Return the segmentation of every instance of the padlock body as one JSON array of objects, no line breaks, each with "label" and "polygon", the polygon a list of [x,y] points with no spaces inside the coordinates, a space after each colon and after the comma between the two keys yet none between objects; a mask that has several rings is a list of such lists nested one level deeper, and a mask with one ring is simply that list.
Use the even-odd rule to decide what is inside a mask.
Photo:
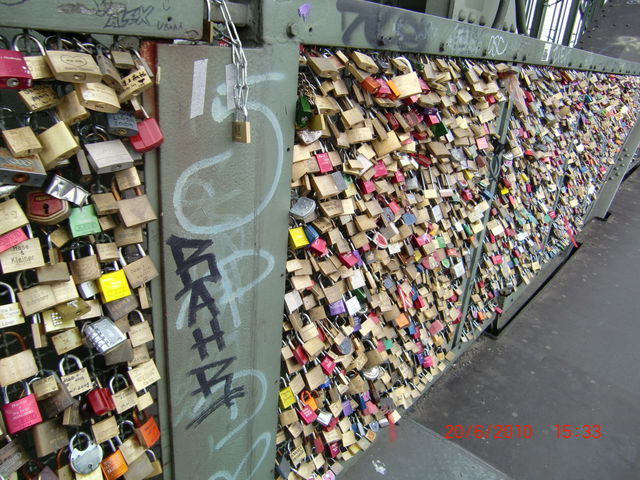
[{"label": "padlock body", "polygon": [[30,192],[27,196],[27,210],[26,214],[29,219],[34,222],[46,225],[53,225],[61,222],[70,216],[71,210],[67,201],[56,198],[44,192]]},{"label": "padlock body", "polygon": [[113,272],[109,272],[102,275],[100,277],[97,281],[98,288],[100,292],[103,303],[106,303],[121,299],[131,295],[131,291],[124,270],[118,270]]},{"label": "padlock body", "polygon": [[96,173],[100,174],[109,173],[129,168],[133,166],[133,159],[127,150],[122,141],[118,139],[95,143],[85,144],[89,163]]},{"label": "padlock body", "polygon": [[6,148],[0,147],[0,183],[7,184],[33,186],[39,187],[43,185],[46,180],[47,175],[42,162],[37,155],[33,155],[17,158],[10,153]]},{"label": "padlock body", "polygon": [[107,131],[113,135],[129,137],[134,136],[138,134],[138,126],[134,116],[128,112],[120,111],[120,112],[108,114],[106,115],[107,123]]},{"label": "padlock body", "polygon": [[32,393],[13,402],[2,405],[2,411],[8,433],[13,434],[31,427],[42,422],[42,417],[39,410],[35,395]]},{"label": "padlock body", "polygon": [[146,448],[150,448],[157,443],[160,438],[160,431],[154,417],[150,416],[145,422],[140,425],[136,427],[136,435],[140,443]]},{"label": "padlock body", "polygon": [[131,144],[136,151],[142,153],[150,151],[156,148],[162,144],[164,137],[157,121],[155,118],[149,118],[137,123],[139,133],[134,136],[130,137]]},{"label": "padlock body", "polygon": [[112,320],[106,317],[104,317],[90,324],[86,324],[84,328],[85,336],[98,352],[104,354],[114,349],[127,339],[125,336],[118,328]]},{"label": "padlock body", "polygon": [[23,89],[31,87],[33,81],[32,76],[26,63],[23,54],[17,51],[0,49],[0,89]]},{"label": "padlock body", "polygon": [[87,393],[87,401],[93,413],[97,416],[101,416],[115,409],[111,393],[108,388],[97,388]]}]

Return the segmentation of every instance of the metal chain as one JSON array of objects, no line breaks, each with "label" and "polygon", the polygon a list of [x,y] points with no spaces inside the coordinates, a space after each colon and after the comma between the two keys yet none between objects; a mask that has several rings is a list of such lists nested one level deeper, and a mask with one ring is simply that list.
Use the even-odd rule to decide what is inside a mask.
[{"label": "metal chain", "polygon": [[236,119],[239,120],[240,115],[244,116],[244,120],[248,121],[247,101],[248,97],[247,68],[247,61],[236,27],[231,18],[226,0],[213,0],[221,9],[232,50],[232,61],[235,67],[236,81],[234,88],[234,102],[236,110]]}]

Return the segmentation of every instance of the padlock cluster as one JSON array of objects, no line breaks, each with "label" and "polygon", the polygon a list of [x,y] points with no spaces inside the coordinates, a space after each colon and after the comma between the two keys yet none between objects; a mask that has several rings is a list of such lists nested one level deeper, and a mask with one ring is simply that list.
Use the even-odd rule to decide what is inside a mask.
[{"label": "padlock cluster", "polygon": [[292,172],[292,193],[279,403],[278,452],[275,464],[276,478],[331,479],[342,470],[341,463],[369,446],[383,426],[392,429],[404,410],[455,360],[458,343],[475,339],[490,321],[502,312],[503,300],[573,241],[607,176],[621,142],[638,112],[638,78],[467,60],[387,53],[305,48],[301,53]]},{"label": "padlock cluster", "polygon": [[142,105],[142,93],[154,87],[154,70],[144,57],[154,58],[154,43],[143,41],[138,49],[102,45],[90,36],[44,36],[26,31],[15,36],[0,52],[0,184],[0,385],[2,393],[0,432],[5,436],[0,447],[0,478],[118,479],[136,480],[155,477],[163,471],[153,447],[159,447],[160,432],[154,413],[153,385],[161,378],[154,362],[149,283],[159,274],[144,247],[146,225],[158,217],[144,191],[144,154],[158,147],[164,138],[156,120],[148,116]]}]

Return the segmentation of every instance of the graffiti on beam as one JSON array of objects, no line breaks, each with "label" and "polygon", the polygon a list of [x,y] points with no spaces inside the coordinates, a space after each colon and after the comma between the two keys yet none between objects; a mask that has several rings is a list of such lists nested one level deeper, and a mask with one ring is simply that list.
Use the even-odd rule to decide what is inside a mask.
[{"label": "graffiti on beam", "polygon": [[366,40],[372,47],[379,46],[386,48],[395,48],[405,50],[423,50],[428,42],[433,25],[427,16],[420,16],[411,11],[386,8],[366,2],[349,0],[337,0],[336,8],[342,15],[343,30],[342,43],[348,45],[355,43],[357,33],[361,30]]}]

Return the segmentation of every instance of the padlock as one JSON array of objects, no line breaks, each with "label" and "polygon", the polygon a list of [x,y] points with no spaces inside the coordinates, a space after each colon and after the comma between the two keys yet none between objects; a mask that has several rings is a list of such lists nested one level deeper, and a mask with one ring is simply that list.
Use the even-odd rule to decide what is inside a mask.
[{"label": "padlock", "polygon": [[4,435],[5,444],[0,449],[0,476],[1,476],[9,480],[17,480],[18,478],[16,473],[22,466],[28,462],[31,457],[26,451],[20,442],[11,439],[10,435]]},{"label": "padlock", "polygon": [[48,184],[44,188],[45,192],[55,198],[68,201],[76,205],[82,205],[86,203],[89,197],[89,192],[82,187],[59,175],[54,174],[50,176]]},{"label": "padlock", "polygon": [[52,50],[46,49],[46,61],[56,80],[71,83],[77,83],[100,82],[102,78],[102,74],[92,55],[87,53],[69,50]]},{"label": "padlock", "polygon": [[135,427],[132,421],[126,420],[120,422],[120,431],[122,436],[124,434],[126,426],[131,431],[131,435],[125,438],[125,440],[120,442],[120,449],[125,457],[125,461],[130,465],[143,455],[145,450],[138,440],[135,434]]},{"label": "padlock", "polygon": [[86,205],[76,208],[71,208],[71,212],[69,216],[69,225],[72,237],[75,238],[100,233],[102,230],[95,211],[95,207],[92,205]]},{"label": "padlock", "polygon": [[7,291],[9,295],[9,303],[0,305],[0,328],[4,328],[24,323],[25,321],[20,304],[16,300],[15,290],[8,284],[0,281],[0,287],[4,287]]},{"label": "padlock", "polygon": [[131,263],[127,263],[124,258],[120,250],[119,260],[123,270],[131,287],[135,289],[149,282],[158,276],[159,274],[149,255],[148,257],[141,244],[136,245],[140,258]]},{"label": "padlock", "polygon": [[103,304],[104,307],[107,312],[109,317],[116,320],[122,318],[126,316],[131,312],[140,306],[137,296],[134,294],[132,294],[127,296],[120,299],[111,301]]},{"label": "padlock", "polygon": [[[280,409],[286,409],[295,404],[296,402],[296,398],[290,386],[286,385],[284,388],[280,389],[279,394],[279,401],[278,401]],[[281,383],[282,384],[286,383],[285,382],[283,377],[280,377]]]},{"label": "padlock", "polygon": [[32,432],[37,457],[43,457],[55,452],[62,447],[67,446],[69,440],[66,429],[62,426],[57,418],[53,418],[34,425]]},{"label": "padlock", "polygon": [[71,208],[67,200],[58,199],[42,191],[34,191],[27,194],[27,217],[34,222],[45,225],[55,225],[67,219],[71,214]]},{"label": "padlock", "polygon": [[124,88],[121,76],[113,62],[109,59],[105,53],[105,49],[100,45],[96,45],[96,52],[95,56],[96,62],[102,74],[102,82],[111,88],[116,92],[121,92]]},{"label": "padlock", "polygon": [[120,344],[126,340],[125,336],[122,332],[110,318],[103,317],[96,321],[83,324],[81,331],[90,343],[99,353],[104,354],[114,349]]},{"label": "padlock", "polygon": [[[81,361],[76,355],[66,354],[59,360],[58,368],[61,380],[68,390],[71,396],[76,397],[92,389],[93,385],[86,367],[83,366]],[[77,370],[66,374],[65,366],[65,362],[70,359],[75,363]],[[79,402],[77,406],[79,409]]]},{"label": "padlock", "polygon": [[105,129],[99,126],[95,126],[92,131],[85,129],[81,129],[81,137],[83,141],[84,148],[87,153],[87,158],[94,171],[98,174],[110,173],[129,168],[133,166],[133,159],[120,139],[114,140],[110,140]]},{"label": "padlock", "polygon": [[113,261],[113,269],[110,271],[105,271],[97,280],[97,285],[100,292],[102,301],[106,304],[123,299],[132,295],[132,293],[124,270],[118,268],[117,263]]},{"label": "padlock", "polygon": [[72,90],[63,96],[57,104],[55,109],[56,113],[61,120],[68,125],[71,126],[75,125],[89,118],[90,112],[83,106],[81,104],[76,91]]},{"label": "padlock", "polygon": [[[116,187],[115,177],[112,181],[112,191],[118,203],[119,211],[119,216],[125,227],[129,228],[141,225],[157,220],[157,216],[146,194],[143,194],[140,187],[134,188],[135,196],[123,199],[120,193]],[[116,243],[118,243],[117,236],[116,231]]]},{"label": "padlock", "polygon": [[[129,384],[126,377],[121,374],[117,374],[109,380],[109,388],[111,392],[116,411],[118,414],[122,414],[127,411],[137,406],[137,400],[138,398],[134,389]],[[124,380],[125,388],[115,391],[115,384],[116,380]]]},{"label": "padlock", "polygon": [[75,89],[81,105],[89,110],[105,113],[117,113],[121,108],[116,91],[111,87],[100,82],[89,82],[85,83],[75,84]]},{"label": "padlock", "polygon": [[100,262],[103,263],[114,262],[119,260],[119,253],[118,248],[115,242],[113,242],[110,236],[104,233],[97,235],[97,241],[95,244],[96,253]]},{"label": "padlock", "polygon": [[24,89],[32,86],[33,79],[26,62],[22,53],[10,49],[10,45],[8,41],[5,37],[0,35],[0,43],[4,43],[5,49],[0,49],[0,89]]},{"label": "padlock", "polygon": [[[115,406],[109,388],[102,387],[98,379],[97,381],[96,379],[97,387],[87,393],[85,399],[86,405],[90,411],[89,413],[96,416],[101,416],[114,410]],[[83,404],[81,404],[81,413],[83,410]]]},{"label": "padlock", "polygon": [[61,256],[59,250],[53,246],[51,239],[51,235],[47,235],[47,240],[49,261],[45,266],[37,268],[36,271],[37,279],[39,284],[50,284],[58,282],[63,282],[69,280],[70,275],[67,263],[61,260]]},{"label": "padlock", "polygon": [[18,91],[18,96],[28,110],[32,112],[37,112],[56,107],[59,101],[52,87],[47,85],[36,85],[36,86],[26,89]]},{"label": "padlock", "polygon": [[148,449],[154,446],[160,440],[160,431],[153,415],[149,415],[145,412],[141,412],[136,409],[133,412],[133,421],[135,428],[135,433],[141,445]]},{"label": "padlock", "polygon": [[85,246],[81,244],[75,244],[70,250],[70,257],[69,266],[75,285],[99,279],[102,273],[98,259],[91,244],[86,245],[90,254],[76,259],[76,250]]},{"label": "padlock", "polygon": [[128,470],[128,466],[120,450],[115,448],[112,440],[107,440],[113,453],[111,453],[104,457],[101,463],[101,468],[106,480],[115,480],[125,474]]},{"label": "padlock", "polygon": [[300,129],[306,127],[310,119],[313,114],[313,110],[310,103],[308,98],[304,95],[298,97],[296,104],[296,111],[295,120],[296,128]]},{"label": "padlock", "polygon": [[153,450],[147,449],[145,453],[151,456],[151,464],[153,468],[152,472],[148,474],[145,478],[150,479],[155,477],[163,473],[162,464],[157,458]]},{"label": "padlock", "polygon": [[[73,473],[69,464],[62,465],[63,456],[65,452],[68,448],[68,441],[65,446],[59,449],[56,455],[56,474],[59,480],[74,480],[75,478]],[[68,455],[65,457],[68,458]]]},{"label": "padlock", "polygon": [[[245,106],[242,110],[236,109],[234,115],[234,119],[232,122],[232,138],[234,142],[249,144],[251,143],[251,126],[248,120],[248,112]],[[158,126],[157,132],[160,132]],[[160,143],[162,142],[163,138],[162,136]],[[137,150],[142,151],[137,149],[134,144],[134,146]]]},{"label": "padlock", "polygon": [[135,309],[132,313],[138,316],[139,322],[131,324],[128,332],[127,333],[133,347],[137,347],[154,340],[153,333],[151,329],[150,323],[146,321],[141,311]]},{"label": "padlock", "polygon": [[0,253],[0,265],[4,274],[31,269],[34,269],[45,265],[41,244],[39,239],[34,237],[30,225],[26,225],[26,229],[28,238]]},{"label": "padlock", "polygon": [[[164,136],[156,119],[150,117],[143,108],[144,120],[137,122],[138,133],[135,135],[130,137],[130,143],[136,151],[142,153],[150,151],[156,148],[162,144],[164,140]],[[244,139],[244,140],[235,140],[236,134],[234,130],[234,140],[243,142],[244,143],[250,143],[250,134],[247,138],[247,134],[239,136]],[[246,131],[242,128],[241,129],[241,133]],[[248,141],[243,141],[248,139]]]},{"label": "padlock", "polygon": [[[98,216],[111,215],[119,212],[118,204],[112,192],[106,191],[99,183],[91,185],[91,201],[95,208],[96,213]],[[117,261],[117,250],[116,253],[116,258],[110,261]]]},{"label": "padlock", "polygon": [[32,123],[36,115],[43,112],[28,115],[28,124],[37,132],[43,131],[41,133],[37,133],[37,137],[43,148],[38,154],[43,164],[45,170],[50,170],[58,167],[66,160],[78,152],[80,147],[75,137],[67,125],[62,120],[61,122],[53,111],[50,110],[46,111],[54,124],[48,128],[38,126],[34,127]]},{"label": "padlock", "polygon": [[131,53],[123,48],[117,41],[111,47],[109,51],[112,60],[115,67],[119,69],[129,70],[135,67],[134,59]]},{"label": "padlock", "polygon": [[40,55],[31,56],[31,55],[24,56],[24,60],[34,81],[41,80],[48,80],[53,78],[53,75],[49,67],[46,62],[45,55],[45,50],[43,44],[34,36],[28,33],[22,33],[15,36],[12,41],[12,49],[16,51],[21,51],[19,44],[20,40],[23,40],[25,50],[29,42],[35,44],[40,54]]},{"label": "padlock", "polygon": [[[69,463],[73,471],[79,474],[87,475],[99,468],[103,457],[103,452],[101,447],[93,442],[90,436],[81,431],[72,437],[69,443],[70,454],[69,457]],[[76,448],[76,441],[85,440],[86,446],[83,450]]]},{"label": "padlock", "polygon": [[[9,150],[14,157],[27,157],[32,156],[40,152],[43,148],[32,129],[28,126],[24,126],[17,116],[14,111],[3,106],[0,111],[2,122],[2,136]],[[13,117],[18,125],[18,128],[7,129],[4,118],[6,113]]]},{"label": "padlock", "polygon": [[115,173],[115,177],[117,186],[120,191],[126,190],[142,186],[142,182],[140,179],[139,173],[136,167],[130,167],[130,168],[116,172]]},{"label": "padlock", "polygon": [[307,197],[299,197],[291,208],[290,211],[291,216],[297,220],[307,223],[311,222],[317,218],[316,211],[316,205],[315,201]]},{"label": "padlock", "polygon": [[122,78],[123,90],[118,94],[118,98],[121,103],[129,101],[134,97],[140,94],[154,85],[153,81],[144,68],[139,67],[126,76]]},{"label": "padlock", "polygon": [[16,281],[18,288],[17,296],[24,315],[29,316],[52,307],[59,303],[51,285],[44,285],[38,284],[34,286],[23,285],[23,280],[25,277],[24,272],[20,272],[17,277]]},{"label": "padlock", "polygon": [[106,116],[106,127],[109,134],[124,137],[131,137],[138,134],[138,126],[134,116],[130,113],[121,109],[119,112],[113,113],[108,113]]},{"label": "padlock", "polygon": [[42,417],[36,399],[35,394],[31,393],[28,382],[23,380],[22,383],[24,392],[24,396],[12,402],[9,401],[7,387],[2,387],[3,400],[2,411],[8,434],[13,434],[22,431],[42,422]]}]

